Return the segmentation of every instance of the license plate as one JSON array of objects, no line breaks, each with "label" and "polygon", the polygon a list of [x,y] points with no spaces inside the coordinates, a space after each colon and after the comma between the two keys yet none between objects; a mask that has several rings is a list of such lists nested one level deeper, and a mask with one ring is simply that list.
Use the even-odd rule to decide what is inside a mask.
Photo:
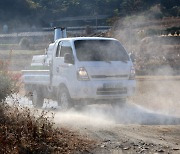
[{"label": "license plate", "polygon": [[104,89],[115,88],[121,88],[122,87],[122,83],[118,83],[114,84],[110,83],[104,83],[103,86]]}]

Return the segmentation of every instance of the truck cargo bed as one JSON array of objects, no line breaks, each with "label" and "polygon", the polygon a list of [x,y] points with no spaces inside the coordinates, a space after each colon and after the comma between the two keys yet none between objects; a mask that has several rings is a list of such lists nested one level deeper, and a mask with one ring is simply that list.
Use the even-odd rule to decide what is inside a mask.
[{"label": "truck cargo bed", "polygon": [[50,83],[50,71],[48,70],[22,70],[23,78],[24,83],[27,84],[34,84],[49,85]]}]

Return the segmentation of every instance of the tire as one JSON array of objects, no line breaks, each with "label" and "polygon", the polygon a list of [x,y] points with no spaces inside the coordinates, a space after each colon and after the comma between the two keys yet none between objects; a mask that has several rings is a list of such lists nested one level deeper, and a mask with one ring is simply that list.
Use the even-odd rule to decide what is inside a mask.
[{"label": "tire", "polygon": [[44,99],[42,93],[37,90],[33,90],[32,97],[32,102],[34,107],[42,108],[44,101]]},{"label": "tire", "polygon": [[58,95],[59,93],[58,98],[58,109],[61,111],[66,111],[70,109],[71,107],[72,109],[72,100],[67,89],[68,88],[62,87],[64,88],[60,88],[59,92]]},{"label": "tire", "polygon": [[126,98],[122,98],[124,99],[114,100],[111,104],[112,108],[115,109],[122,108],[126,103]]}]

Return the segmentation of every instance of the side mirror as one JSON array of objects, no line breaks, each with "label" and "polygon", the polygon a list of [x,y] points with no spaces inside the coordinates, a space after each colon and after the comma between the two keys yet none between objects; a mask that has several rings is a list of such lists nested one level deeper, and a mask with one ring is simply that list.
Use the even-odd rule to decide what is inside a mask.
[{"label": "side mirror", "polygon": [[131,61],[132,59],[133,64],[134,63],[136,59],[134,54],[132,53],[129,54]]},{"label": "side mirror", "polygon": [[45,55],[47,55],[47,53],[48,49],[46,47],[45,49]]},{"label": "side mirror", "polygon": [[67,53],[64,55],[64,63],[70,64],[74,64],[74,59],[72,55],[73,54]]},{"label": "side mirror", "polygon": [[52,60],[49,60],[49,64],[48,62],[49,66],[52,65]]}]

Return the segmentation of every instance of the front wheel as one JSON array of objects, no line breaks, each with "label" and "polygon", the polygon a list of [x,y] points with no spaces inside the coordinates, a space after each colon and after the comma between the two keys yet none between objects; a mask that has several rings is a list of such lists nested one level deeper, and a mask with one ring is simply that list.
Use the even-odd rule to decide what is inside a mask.
[{"label": "front wheel", "polygon": [[32,95],[32,102],[34,107],[42,108],[44,101],[43,94],[37,90],[33,90]]},{"label": "front wheel", "polygon": [[66,88],[62,88],[59,90],[58,103],[58,109],[62,110],[60,111],[65,111],[69,110],[72,106],[72,101],[69,94],[68,90]]}]

